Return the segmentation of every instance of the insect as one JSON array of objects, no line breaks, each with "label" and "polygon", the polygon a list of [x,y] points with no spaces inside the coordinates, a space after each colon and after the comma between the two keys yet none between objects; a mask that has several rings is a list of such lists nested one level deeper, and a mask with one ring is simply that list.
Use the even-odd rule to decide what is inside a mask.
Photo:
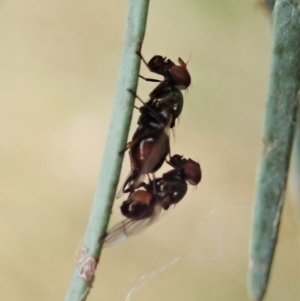
[{"label": "insect", "polygon": [[123,201],[121,208],[121,212],[127,218],[110,229],[103,241],[105,246],[108,246],[117,243],[134,234],[136,234],[144,230],[160,218],[164,210],[168,210],[170,206],[175,205],[184,197],[187,191],[187,182],[197,186],[201,179],[201,169],[199,164],[191,159],[185,159],[179,155],[175,155],[170,158],[169,164],[175,168],[163,174],[161,178],[150,180],[148,184],[144,183],[140,183],[140,186],[134,191],[130,193],[127,200]]},{"label": "insect", "polygon": [[[152,58],[147,64],[141,53],[141,44],[139,44],[136,52],[148,67],[150,71],[163,75],[164,79],[150,94],[150,99],[145,103],[131,90],[128,91],[134,95],[144,104],[139,110],[141,114],[138,123],[138,127],[132,138],[132,141],[128,143],[126,149],[129,149],[130,160],[131,164],[131,173],[127,178],[123,186],[123,192],[132,190],[136,187],[140,177],[146,174],[155,172],[161,167],[169,151],[169,129],[175,127],[175,121],[181,113],[183,106],[183,96],[181,92],[177,87],[184,89],[190,86],[191,78],[186,68],[186,64],[179,58],[180,66],[175,65],[172,61],[157,55]],[[130,188],[126,188],[133,180],[136,183]]]}]

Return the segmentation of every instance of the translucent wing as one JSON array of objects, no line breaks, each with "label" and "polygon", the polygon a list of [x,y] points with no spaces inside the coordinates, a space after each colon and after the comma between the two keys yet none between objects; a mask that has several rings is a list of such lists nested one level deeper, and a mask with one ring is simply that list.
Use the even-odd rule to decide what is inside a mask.
[{"label": "translucent wing", "polygon": [[130,171],[127,176],[125,181],[123,185],[122,183],[122,185],[118,191],[115,198],[118,199],[122,197],[125,193],[123,190],[124,190],[125,186],[127,186],[127,184],[126,184],[129,180],[131,176],[131,171]]},{"label": "translucent wing", "polygon": [[[160,151],[158,151],[162,146],[164,149],[164,144],[168,144],[169,145],[169,139],[170,125],[172,121],[172,117],[170,116],[168,121],[167,124],[162,131],[162,132],[154,146],[150,154],[154,154]],[[133,184],[133,187],[139,187],[140,183],[144,180],[144,178],[149,170],[153,170],[155,166],[158,162],[152,159],[152,156],[150,155],[148,160],[145,162],[140,171]],[[168,148],[168,153],[169,151],[169,147]]]},{"label": "translucent wing", "polygon": [[104,247],[112,246],[113,245],[119,243],[123,241],[128,237],[139,233],[143,231],[148,228],[152,224],[160,219],[162,215],[163,209],[160,205],[156,205],[154,209],[154,212],[152,216],[148,218],[140,220],[136,220],[126,219],[120,222],[108,230],[106,237],[103,239]]}]

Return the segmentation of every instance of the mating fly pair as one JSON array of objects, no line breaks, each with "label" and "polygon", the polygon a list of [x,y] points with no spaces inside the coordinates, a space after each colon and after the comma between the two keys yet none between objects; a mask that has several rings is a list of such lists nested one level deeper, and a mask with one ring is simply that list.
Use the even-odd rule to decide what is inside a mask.
[{"label": "mating fly pair", "polygon": [[[137,233],[143,230],[161,217],[163,212],[171,206],[176,204],[183,198],[187,191],[187,184],[196,185],[201,181],[201,171],[199,163],[179,155],[170,156],[169,130],[175,126],[175,122],[181,113],[183,106],[183,96],[180,90],[187,89],[191,82],[191,78],[184,62],[180,57],[178,61],[179,65],[164,57],[156,55],[147,63],[141,53],[141,44],[135,52],[142,60],[149,70],[164,77],[162,81],[150,78],[140,77],[145,80],[160,83],[150,92],[148,102],[144,102],[131,90],[127,90],[136,96],[143,104],[139,109],[140,115],[137,128],[131,140],[124,151],[129,150],[131,170],[117,198],[124,193],[128,193],[127,200],[123,201],[120,209],[126,219],[109,229],[103,240],[105,246],[117,243],[129,236]],[[165,161],[173,168],[158,178],[153,174],[158,171]],[[144,182],[145,176],[148,176],[148,183]]]}]

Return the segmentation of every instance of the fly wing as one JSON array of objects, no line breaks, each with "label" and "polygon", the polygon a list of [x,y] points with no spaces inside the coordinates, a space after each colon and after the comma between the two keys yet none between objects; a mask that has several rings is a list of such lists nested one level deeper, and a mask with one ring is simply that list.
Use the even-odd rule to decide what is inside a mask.
[{"label": "fly wing", "polygon": [[121,186],[116,195],[116,199],[118,199],[122,197],[126,192],[127,194],[127,191],[124,191],[124,190],[129,183],[130,183],[132,176],[132,175],[131,171],[130,171],[126,178],[126,179],[123,185]]},{"label": "fly wing", "polygon": [[[162,130],[162,131],[157,141],[153,147],[150,154],[148,159],[143,165],[137,176],[134,181],[133,186],[134,188],[139,187],[145,176],[150,170],[154,170],[155,166],[160,162],[157,160],[152,160],[155,156],[155,154],[159,153],[161,148],[164,149],[166,143],[168,144],[166,156],[169,154],[169,139],[170,125],[172,122],[172,116],[170,115],[168,121],[166,125]],[[164,162],[165,158],[163,158]]]},{"label": "fly wing", "polygon": [[106,247],[114,245],[123,241],[128,237],[139,233],[147,229],[148,227],[161,218],[163,209],[160,205],[156,205],[154,209],[154,214],[150,217],[145,219],[137,220],[126,219],[120,222],[108,230],[106,237],[103,240],[103,246]]}]

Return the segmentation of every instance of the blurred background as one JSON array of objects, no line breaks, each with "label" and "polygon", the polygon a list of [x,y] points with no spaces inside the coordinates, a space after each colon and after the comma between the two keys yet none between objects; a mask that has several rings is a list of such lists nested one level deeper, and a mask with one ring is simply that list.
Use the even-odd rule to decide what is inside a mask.
[{"label": "blurred background", "polygon": [[[1,240],[0,257],[0,300],[63,300],[70,281],[87,224],[107,133],[116,83],[127,11],[127,1],[38,1],[2,0],[0,4],[0,165],[0,236]],[[162,219],[142,234],[135,236],[120,244],[103,250],[94,285],[88,300],[145,300],[211,300],[247,300],[246,278],[251,217],[256,171],[262,149],[261,131],[270,60],[270,22],[267,14],[254,0],[192,1],[151,1],[143,53],[147,60],[157,53],[177,61],[178,56],[189,61],[188,68],[192,77],[192,85],[185,94],[185,104],[172,144],[172,153],[178,153],[200,161],[204,178],[197,188],[190,187],[184,199]],[[300,250],[293,190],[287,194],[277,250],[266,300],[299,300],[300,296]],[[144,100],[156,84],[140,81],[138,93]],[[121,200],[116,200],[110,225],[122,220],[119,210]],[[122,182],[130,169],[127,154],[121,177]],[[146,68],[142,65],[141,74],[151,76]],[[137,111],[131,132],[135,131]]]}]

